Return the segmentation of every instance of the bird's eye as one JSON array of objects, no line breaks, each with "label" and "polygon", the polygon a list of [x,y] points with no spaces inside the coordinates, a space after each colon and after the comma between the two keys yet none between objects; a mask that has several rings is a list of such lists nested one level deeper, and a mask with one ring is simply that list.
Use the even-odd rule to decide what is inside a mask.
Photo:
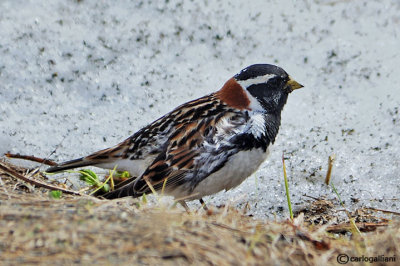
[{"label": "bird's eye", "polygon": [[274,78],[269,80],[267,84],[269,86],[267,87],[275,88],[279,88],[283,85],[284,81],[281,77],[274,77]]}]

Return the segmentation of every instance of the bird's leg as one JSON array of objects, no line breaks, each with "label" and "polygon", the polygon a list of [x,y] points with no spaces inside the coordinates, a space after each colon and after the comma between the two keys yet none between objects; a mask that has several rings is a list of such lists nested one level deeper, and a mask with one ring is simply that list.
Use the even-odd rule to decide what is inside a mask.
[{"label": "bird's leg", "polygon": [[203,199],[201,198],[200,197],[199,201],[205,211],[208,211],[208,208],[205,203]]},{"label": "bird's leg", "polygon": [[185,201],[184,200],[180,200],[179,203],[185,208],[186,212],[190,214],[190,210]]}]

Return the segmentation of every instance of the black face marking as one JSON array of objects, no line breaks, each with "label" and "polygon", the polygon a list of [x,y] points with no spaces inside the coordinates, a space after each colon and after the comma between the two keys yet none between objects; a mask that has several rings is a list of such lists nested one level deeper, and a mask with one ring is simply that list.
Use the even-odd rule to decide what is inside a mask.
[{"label": "black face marking", "polygon": [[256,98],[267,112],[272,113],[280,113],[282,110],[285,103],[286,103],[289,91],[285,88],[288,77],[284,78],[277,76],[272,78],[265,83],[256,84],[252,85],[247,88],[250,94]]},{"label": "black face marking", "polygon": [[275,77],[270,79],[267,83],[262,83],[251,85],[246,89],[251,93],[251,95],[257,98],[258,99],[262,99],[268,96],[270,96],[274,93],[282,90],[285,83],[283,79],[279,77]]},{"label": "black face marking", "polygon": [[269,74],[273,74],[280,77],[284,78],[288,78],[288,74],[281,68],[277,66],[268,64],[256,64],[248,67],[242,70],[241,72],[234,76],[234,78],[238,81],[251,79]]}]

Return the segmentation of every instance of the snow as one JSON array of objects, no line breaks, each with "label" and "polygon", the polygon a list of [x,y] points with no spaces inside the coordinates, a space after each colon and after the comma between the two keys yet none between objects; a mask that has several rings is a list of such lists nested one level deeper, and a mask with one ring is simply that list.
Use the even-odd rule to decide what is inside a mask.
[{"label": "snow", "polygon": [[234,1],[66,1],[2,0],[0,6],[0,153],[11,152],[47,157],[56,149],[51,159],[61,161],[82,156],[117,143],[152,121],[184,102],[217,90],[229,78],[247,66],[256,63],[270,63],[279,65],[305,87],[292,93],[284,110],[280,132],[269,157],[256,174],[232,191],[220,193],[205,200],[214,204],[222,204],[231,199],[239,206],[249,202],[253,213],[259,217],[287,216],[281,157],[285,152],[292,202],[297,205],[309,200],[306,196],[336,198],[333,192],[324,183],[329,155],[336,154],[332,180],[347,206],[355,208],[352,198],[361,200],[358,204],[399,211],[400,121],[398,111],[400,103],[400,70],[398,66],[400,41],[400,2],[395,0],[363,1]]}]

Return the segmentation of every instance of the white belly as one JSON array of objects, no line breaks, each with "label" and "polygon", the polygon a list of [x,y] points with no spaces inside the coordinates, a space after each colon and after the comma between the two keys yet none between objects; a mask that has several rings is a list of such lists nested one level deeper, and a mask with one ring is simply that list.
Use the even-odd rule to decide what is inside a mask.
[{"label": "white belly", "polygon": [[222,190],[228,190],[237,186],[242,183],[245,179],[254,173],[265,160],[269,154],[268,149],[265,153],[262,149],[253,149],[246,151],[242,151],[230,157],[230,160],[225,164],[223,168],[207,177],[196,186],[192,194],[195,196],[190,199],[198,199],[204,196],[214,194]]}]

